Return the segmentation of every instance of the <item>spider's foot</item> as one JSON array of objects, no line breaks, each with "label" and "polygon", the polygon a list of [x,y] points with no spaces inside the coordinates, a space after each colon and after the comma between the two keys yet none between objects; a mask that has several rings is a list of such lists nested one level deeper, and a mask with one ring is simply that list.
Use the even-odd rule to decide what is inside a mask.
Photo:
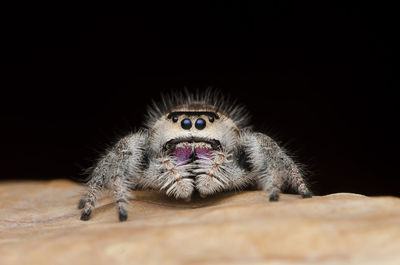
[{"label": "spider's foot", "polygon": [[279,199],[279,193],[277,192],[272,192],[269,197],[269,201],[272,202],[278,201]]},{"label": "spider's foot", "polygon": [[92,211],[90,210],[83,210],[81,214],[80,220],[85,221],[89,220],[90,216]]},{"label": "spider's foot", "polygon": [[302,198],[311,198],[312,197],[312,193],[310,192],[305,193],[301,194]]},{"label": "spider's foot", "polygon": [[124,222],[122,221],[126,221],[128,217],[128,213],[126,209],[124,208],[120,208],[118,212],[119,217],[119,221]]}]

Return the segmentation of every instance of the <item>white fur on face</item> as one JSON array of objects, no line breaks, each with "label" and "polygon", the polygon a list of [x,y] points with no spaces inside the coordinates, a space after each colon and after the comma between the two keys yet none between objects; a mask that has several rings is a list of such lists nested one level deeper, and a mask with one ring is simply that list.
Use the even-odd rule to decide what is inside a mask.
[{"label": "white fur on face", "polygon": [[[165,115],[158,119],[151,130],[151,134],[152,142],[151,148],[155,151],[161,150],[167,142],[173,139],[182,138],[199,137],[207,139],[218,140],[224,150],[231,150],[236,143],[238,136],[238,129],[232,120],[222,114],[217,114],[221,117],[211,122],[208,120],[208,116],[204,115],[192,116],[184,115],[180,115],[177,122],[174,122]],[[198,118],[203,118],[206,122],[205,128],[200,130],[195,127],[195,123]],[[192,127],[189,129],[183,129],[180,122],[184,119],[190,119],[192,123]]]}]

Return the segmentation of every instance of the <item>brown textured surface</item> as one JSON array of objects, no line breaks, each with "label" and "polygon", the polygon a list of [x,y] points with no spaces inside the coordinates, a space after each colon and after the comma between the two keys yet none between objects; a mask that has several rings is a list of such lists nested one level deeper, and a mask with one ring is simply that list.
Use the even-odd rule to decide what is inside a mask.
[{"label": "brown textured surface", "polygon": [[400,198],[382,197],[371,198],[353,194],[335,194],[303,200],[294,195],[283,195],[281,202],[269,203],[267,194],[260,191],[249,191],[237,193],[224,193],[208,199],[195,198],[193,202],[188,203],[167,198],[158,192],[135,192],[137,198],[131,201],[128,222],[118,223],[115,209],[108,196],[100,201],[90,221],[80,222],[76,204],[83,190],[83,186],[67,181],[59,180],[48,182],[19,182],[0,183],[0,264],[209,264],[400,264]]}]

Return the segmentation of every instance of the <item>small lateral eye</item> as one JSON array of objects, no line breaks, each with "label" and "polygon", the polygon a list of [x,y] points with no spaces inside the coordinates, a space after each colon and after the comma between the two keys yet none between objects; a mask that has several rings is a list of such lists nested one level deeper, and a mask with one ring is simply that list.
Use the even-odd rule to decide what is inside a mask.
[{"label": "small lateral eye", "polygon": [[178,117],[177,116],[173,116],[172,119],[172,120],[175,124],[178,120]]},{"label": "small lateral eye", "polygon": [[208,120],[211,122],[214,122],[214,117],[212,116],[208,116]]}]

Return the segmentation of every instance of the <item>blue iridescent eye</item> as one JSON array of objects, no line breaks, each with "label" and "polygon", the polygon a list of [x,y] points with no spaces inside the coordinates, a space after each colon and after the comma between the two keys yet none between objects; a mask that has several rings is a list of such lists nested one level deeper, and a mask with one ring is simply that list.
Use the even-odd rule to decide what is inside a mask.
[{"label": "blue iridescent eye", "polygon": [[192,126],[191,120],[187,118],[185,120],[184,118],[181,122],[181,127],[186,130],[189,130]]},{"label": "blue iridescent eye", "polygon": [[198,119],[197,119],[195,123],[195,127],[200,130],[204,129],[206,126],[206,121],[204,119],[200,118]]}]

